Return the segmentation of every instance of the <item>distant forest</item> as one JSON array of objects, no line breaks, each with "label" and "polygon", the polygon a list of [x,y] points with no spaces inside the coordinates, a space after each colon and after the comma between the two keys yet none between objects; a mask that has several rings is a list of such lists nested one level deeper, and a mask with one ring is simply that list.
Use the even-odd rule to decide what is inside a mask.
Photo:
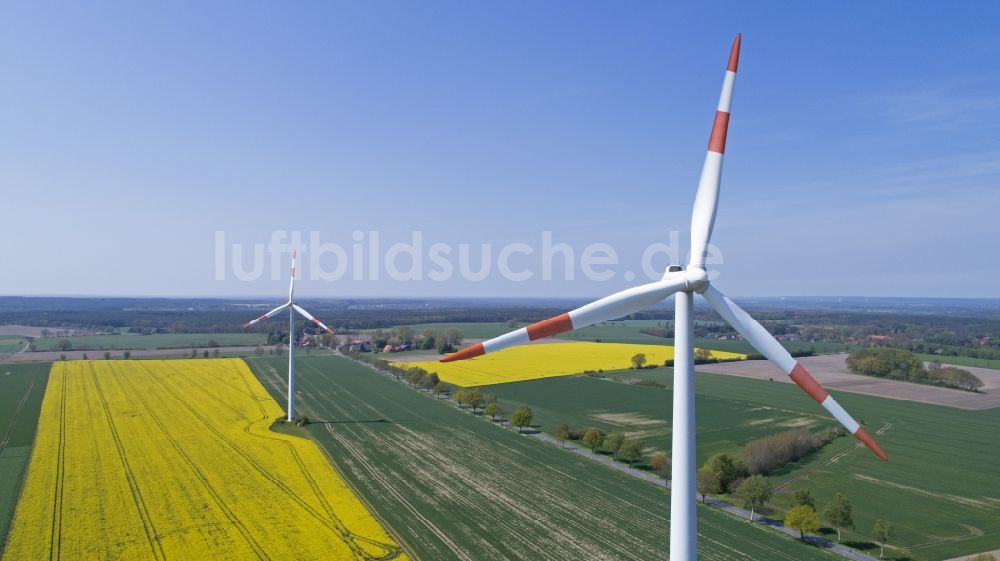
[{"label": "distant forest", "polygon": [[[868,299],[854,299],[847,303],[818,300],[749,299],[742,302],[773,334],[809,341],[824,341],[867,346],[889,346],[921,353],[993,359],[1000,359],[1000,309],[995,301],[955,300],[953,307],[940,300],[917,301],[882,299],[866,310]],[[59,329],[80,329],[94,331],[126,330],[135,334],[240,332],[242,324],[279,303],[271,300],[255,299],[81,298],[29,297],[0,297],[0,324],[20,324]],[[466,300],[374,299],[314,300],[302,300],[310,311],[340,333],[409,324],[440,322],[531,322],[556,315],[585,302],[572,300],[559,301],[502,299]],[[700,337],[734,336],[735,332],[707,307],[696,307],[697,330]],[[654,334],[670,334],[673,309],[663,306],[628,317],[663,321]],[[283,322],[262,322],[251,331],[273,334],[276,340],[285,329]]]}]

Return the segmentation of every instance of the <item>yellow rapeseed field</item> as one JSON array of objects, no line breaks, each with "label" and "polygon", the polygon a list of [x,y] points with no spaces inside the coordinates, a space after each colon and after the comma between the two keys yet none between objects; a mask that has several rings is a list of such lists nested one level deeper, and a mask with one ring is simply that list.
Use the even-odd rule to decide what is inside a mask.
[{"label": "yellow rapeseed field", "polygon": [[75,361],[54,363],[42,407],[40,423],[26,481],[16,512],[3,561],[118,559],[122,560],[404,560],[408,558],[341,479],[318,447],[307,439],[269,432],[271,422],[284,413],[240,359],[163,361]]},{"label": "yellow rapeseed field", "polygon": [[[631,357],[639,353],[646,354],[648,364],[662,364],[673,357],[673,346],[613,343],[576,342],[538,343],[513,347],[467,360],[447,363],[428,361],[393,363],[397,367],[407,368],[420,367],[430,372],[437,372],[442,381],[462,387],[471,387],[582,373],[586,371],[625,369],[631,367]],[[711,351],[713,357],[721,359],[744,359],[747,355],[720,351]]]}]

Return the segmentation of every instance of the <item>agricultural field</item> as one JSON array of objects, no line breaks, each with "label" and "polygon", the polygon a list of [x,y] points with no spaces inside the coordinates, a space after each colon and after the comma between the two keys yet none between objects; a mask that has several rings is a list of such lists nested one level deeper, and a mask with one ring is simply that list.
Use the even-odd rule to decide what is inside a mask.
[{"label": "agricultural field", "polygon": [[[1000,489],[994,479],[1000,457],[995,441],[1000,431],[1000,408],[976,411],[833,391],[837,400],[873,432],[889,456],[889,462],[880,462],[850,438],[839,438],[812,457],[771,475],[772,482],[783,486],[773,501],[777,508],[769,513],[780,518],[795,489],[810,489],[821,506],[839,492],[845,493],[853,502],[857,531],[844,533],[844,540],[864,548],[873,523],[878,517],[891,521],[895,529],[894,544],[904,549],[887,551],[887,559],[937,561],[1000,548]],[[606,372],[611,381],[582,376],[546,379],[483,387],[482,391],[496,394],[506,411],[524,403],[532,408],[539,430],[550,433],[559,422],[567,422],[573,429],[590,426],[642,435],[647,439],[648,452],[670,449],[671,389],[625,384],[624,379],[643,378],[672,386],[671,368]],[[699,372],[696,386],[697,454],[699,464],[716,452],[737,452],[747,440],[801,425],[816,431],[836,424],[795,385]]]},{"label": "agricultural field", "polygon": [[14,353],[21,350],[26,346],[23,342],[26,338],[14,336],[16,337],[0,337],[0,354]]},{"label": "agricultural field", "polygon": [[[607,433],[622,432],[645,439],[647,455],[656,452],[670,453],[672,391],[623,382],[643,378],[667,384],[671,383],[669,367],[637,371],[632,370],[604,373],[620,382],[614,382],[585,376],[552,378],[480,387],[483,393],[496,395],[506,411],[510,412],[520,405],[528,405],[534,413],[534,424],[544,432],[551,433],[558,423],[567,423],[574,429],[596,427]],[[697,457],[699,464],[715,453],[738,451],[747,440],[767,436],[781,430],[802,427],[818,430],[835,427],[836,423],[827,416],[821,408],[809,408],[809,402],[803,402],[801,408],[788,408],[779,403],[762,403],[716,395],[706,389],[703,375],[698,376],[696,401],[697,427]]]},{"label": "agricultural field", "polygon": [[27,479],[18,505],[3,560],[42,559],[228,559],[323,559],[387,560],[407,557],[331,467],[321,450],[308,439],[269,431],[270,424],[283,413],[240,359],[187,361],[72,361],[53,364]]},{"label": "agricultural field", "polygon": [[0,554],[13,515],[17,497],[35,436],[39,413],[48,378],[50,363],[35,363],[23,365],[0,365]]},{"label": "agricultural field", "polygon": [[918,354],[916,355],[922,360],[926,362],[939,362],[943,364],[951,365],[977,367],[995,369],[1000,369],[1000,360],[969,357],[953,356],[930,354]]},{"label": "agricultural field", "polygon": [[220,346],[253,346],[266,344],[266,334],[260,333],[192,333],[188,334],[155,334],[149,335],[127,334],[92,335],[65,337],[53,337],[37,338],[32,341],[37,351],[61,351],[60,342],[66,340],[72,345],[71,350],[168,349],[176,349],[209,347],[213,341]]},{"label": "agricultural field", "polygon": [[[418,392],[382,374],[343,357],[302,357],[297,360],[298,408],[314,422],[306,427],[352,486],[415,559],[476,561],[511,560],[563,561],[567,559],[610,560],[666,560],[669,497],[663,488],[628,476],[512,431],[499,429],[484,418],[459,411],[449,403]],[[832,554],[709,508],[699,508],[701,560],[762,559],[796,561],[835,561]],[[286,365],[276,357],[246,359],[275,399],[284,400]]]},{"label": "agricultural field", "polygon": [[[420,367],[432,372],[437,372],[442,381],[464,387],[469,387],[577,374],[587,371],[616,370],[628,367],[633,356],[640,353],[645,354],[649,364],[663,364],[665,360],[673,359],[673,347],[658,345],[647,345],[616,343],[567,342],[563,343],[542,343],[513,347],[467,360],[445,363],[430,361],[399,362],[393,364],[400,367]],[[720,351],[712,351],[715,358],[737,360],[744,359],[745,355]]]}]

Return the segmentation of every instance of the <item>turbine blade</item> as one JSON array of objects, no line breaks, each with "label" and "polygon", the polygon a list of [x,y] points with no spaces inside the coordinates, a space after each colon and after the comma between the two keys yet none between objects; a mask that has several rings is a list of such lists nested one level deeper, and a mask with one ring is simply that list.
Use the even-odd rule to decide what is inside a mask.
[{"label": "turbine blade", "polygon": [[492,352],[511,346],[525,343],[594,324],[602,321],[613,320],[650,307],[676,292],[688,288],[688,281],[682,274],[670,278],[625,290],[606,297],[566,313],[536,323],[464,349],[443,358],[440,362],[448,362],[466,359]]},{"label": "turbine blade", "polygon": [[293,301],[293,296],[295,280],[296,268],[296,263],[297,251],[293,250],[292,260],[291,267],[291,274],[289,292],[289,302]]},{"label": "turbine blade", "polygon": [[282,305],[255,319],[250,321],[243,325],[243,328],[245,328],[267,319],[286,309],[289,305],[289,302]]},{"label": "turbine blade", "polygon": [[708,303],[756,349],[778,367],[811,397],[819,403],[849,432],[862,442],[882,460],[887,460],[887,456],[866,430],[857,423],[790,353],[759,323],[727,297],[710,285],[703,294]]},{"label": "turbine blade", "polygon": [[742,36],[738,34],[733,43],[718,105],[711,131],[707,154],[700,177],[693,209],[691,225],[691,251],[689,265],[700,268],[704,267],[718,206],[721,179],[723,156],[725,150],[727,133]]},{"label": "turbine blade", "polygon": [[294,310],[310,321],[327,331],[328,333],[333,334],[332,330],[314,317],[305,310],[296,304],[291,304]]}]

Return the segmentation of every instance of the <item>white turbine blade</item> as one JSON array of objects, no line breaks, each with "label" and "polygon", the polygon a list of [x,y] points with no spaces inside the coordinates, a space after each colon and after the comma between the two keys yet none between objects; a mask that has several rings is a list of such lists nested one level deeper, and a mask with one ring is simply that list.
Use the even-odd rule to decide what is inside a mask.
[{"label": "white turbine blade", "polygon": [[248,327],[262,321],[266,320],[271,317],[284,310],[288,307],[290,303],[286,303],[251,321],[243,325],[244,328]]},{"label": "white turbine blade", "polygon": [[857,423],[789,352],[759,323],[727,297],[713,287],[708,286],[703,295],[713,309],[717,312],[731,325],[756,349],[778,367],[811,397],[819,403],[842,425],[881,459],[886,460],[886,455],[870,435]]},{"label": "white turbine blade", "polygon": [[293,250],[292,260],[291,267],[291,275],[289,291],[289,303],[293,300],[294,285],[295,281],[296,267],[296,261],[297,251]]},{"label": "white turbine blade", "polygon": [[699,182],[693,209],[691,227],[691,251],[689,265],[700,268],[704,267],[718,206],[723,157],[724,154],[740,48],[741,36],[737,35],[733,43],[719,101],[712,128],[706,157]]},{"label": "white turbine blade", "polygon": [[328,333],[333,334],[332,330],[314,317],[305,310],[296,304],[292,304],[293,309],[307,319],[327,331]]},{"label": "white turbine blade", "polygon": [[650,307],[676,292],[680,290],[689,289],[689,282],[684,275],[677,275],[660,281],[625,290],[606,297],[571,311],[466,348],[442,358],[441,363],[467,359],[511,346],[525,343],[594,324],[603,321],[613,320]]}]

